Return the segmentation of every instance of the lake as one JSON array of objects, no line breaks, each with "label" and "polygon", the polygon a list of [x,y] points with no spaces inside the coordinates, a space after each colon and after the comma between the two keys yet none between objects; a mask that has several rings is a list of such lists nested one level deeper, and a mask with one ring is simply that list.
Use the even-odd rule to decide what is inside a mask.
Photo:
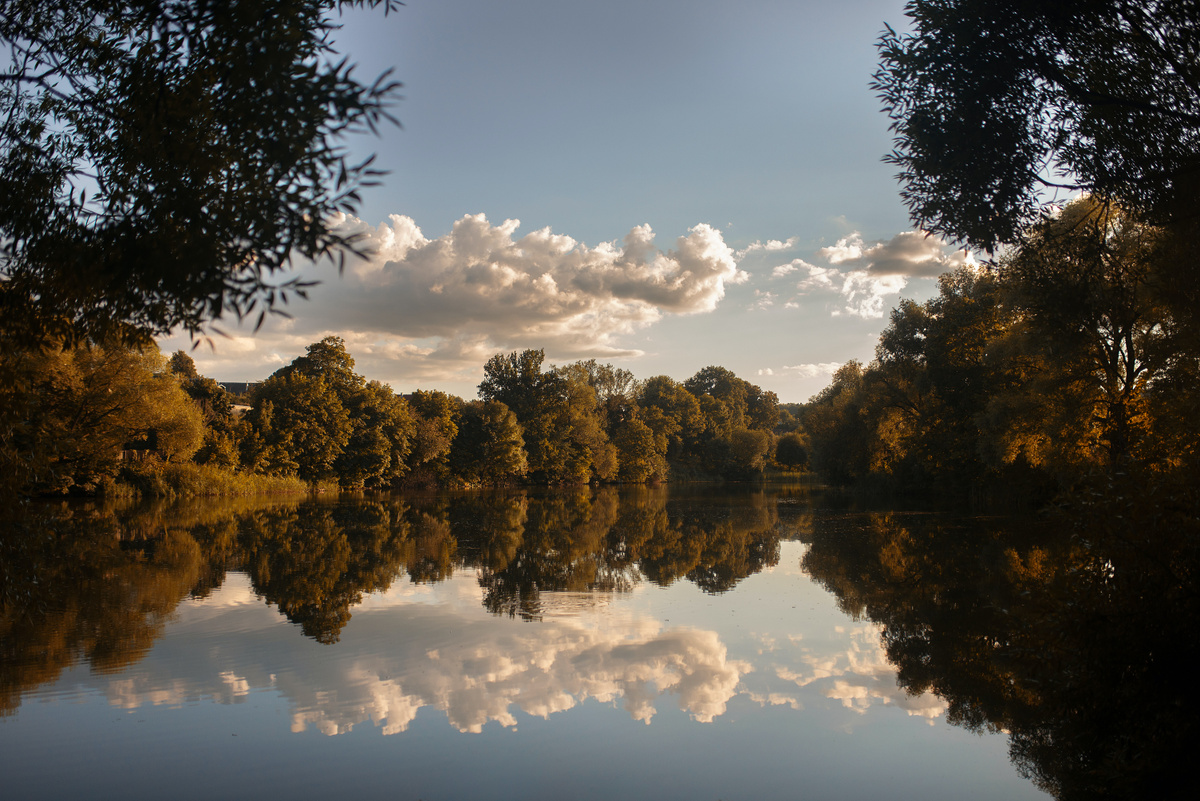
[{"label": "lake", "polygon": [[6,798],[140,798],[381,797],[405,799],[856,799],[861,798],[1014,799],[1069,795],[1075,767],[1099,747],[1070,739],[1081,722],[1062,723],[1047,683],[1063,673],[1073,645],[1034,643],[1040,628],[1075,627],[1045,612],[1056,550],[1030,520],[867,510],[808,486],[610,488],[115,507],[71,504],[39,506],[5,530],[0,663],[0,761]]}]

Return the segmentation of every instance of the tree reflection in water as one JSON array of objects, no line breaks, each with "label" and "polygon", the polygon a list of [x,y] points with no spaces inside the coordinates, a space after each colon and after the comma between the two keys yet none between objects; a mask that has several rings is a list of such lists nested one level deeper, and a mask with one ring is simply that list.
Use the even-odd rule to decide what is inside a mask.
[{"label": "tree reflection in water", "polygon": [[231,570],[245,571],[256,594],[320,643],[336,644],[357,603],[399,581],[437,582],[467,570],[480,582],[482,604],[494,614],[538,621],[569,604],[589,603],[647,582],[663,586],[685,579],[707,593],[722,592],[779,560],[779,539],[799,534],[809,546],[802,567],[834,594],[843,610],[882,625],[882,643],[904,689],[915,695],[930,690],[945,699],[950,721],[968,728],[1008,732],[1012,758],[1026,775],[1059,798],[1171,796],[1188,769],[1197,729],[1188,680],[1197,661],[1196,519],[1186,506],[1139,528],[1126,521],[1146,519],[1133,493],[1114,491],[1106,502],[1073,510],[1069,521],[956,520],[943,515],[853,514],[816,510],[811,497],[781,489],[708,498],[685,490],[643,487],[354,499],[267,505],[252,501],[126,508],[71,505],[32,507],[0,530],[0,713],[13,714],[25,693],[81,661],[98,671],[116,671],[142,658],[182,600],[211,593]]},{"label": "tree reflection in water", "polygon": [[25,690],[53,680],[68,666],[84,660],[98,672],[115,672],[137,661],[147,652],[182,599],[203,596],[224,581],[224,558],[234,538],[235,519],[227,512],[219,514],[151,506],[134,511],[118,509],[97,510],[93,505],[63,505],[24,509],[10,517],[0,529],[0,714],[14,713]]},{"label": "tree reflection in water", "polygon": [[977,520],[952,524],[935,517],[874,514],[864,526],[859,518],[818,519],[802,566],[836,595],[844,611],[883,625],[882,644],[898,671],[898,681],[910,694],[932,691],[947,700],[949,721],[972,729],[1008,732],[1011,756],[1021,773],[1058,798],[1183,797],[1198,734],[1190,680],[1197,662],[1195,558],[1179,546],[1188,540],[1195,549],[1195,525],[1140,531],[1134,548],[1128,525],[1112,518],[1085,525],[1077,509],[1069,522]]},{"label": "tree reflection in water", "polygon": [[538,620],[545,612],[544,592],[607,593],[628,591],[645,578],[664,585],[684,576],[708,592],[720,592],[778,560],[779,533],[772,500],[764,496],[741,512],[707,520],[702,512],[672,507],[665,489],[633,491],[582,488],[539,495],[494,493],[260,505],[250,501],[191,503],[124,508],[69,505],[34,507],[0,530],[0,712],[13,713],[24,690],[53,680],[67,667],[83,660],[99,671],[118,671],[146,653],[181,600],[204,596],[222,584],[227,570],[245,570],[256,593],[319,643],[335,644],[364,595],[385,590],[402,575],[415,583],[444,581],[457,570],[474,570],[484,591],[483,603],[492,613]]},{"label": "tree reflection in water", "polygon": [[413,525],[404,516],[402,506],[368,502],[350,505],[309,504],[281,513],[270,511],[247,517],[240,528],[241,565],[249,574],[256,592],[286,615],[289,620],[300,625],[304,634],[326,644],[334,643],[351,616],[350,607],[361,602],[364,594],[388,589],[397,574],[398,568],[411,553]]}]

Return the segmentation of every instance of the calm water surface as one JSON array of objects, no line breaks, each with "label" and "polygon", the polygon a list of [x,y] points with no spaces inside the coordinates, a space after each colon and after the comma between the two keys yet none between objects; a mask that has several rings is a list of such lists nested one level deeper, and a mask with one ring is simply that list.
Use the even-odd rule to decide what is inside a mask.
[{"label": "calm water surface", "polygon": [[[941,620],[938,632],[964,629],[964,654],[934,636],[922,611],[947,591],[919,574],[912,541],[939,537],[996,539],[1005,522],[836,509],[801,487],[699,488],[695,487],[328,500],[112,509],[54,506],[4,538],[0,668],[0,764],[6,798],[385,797],[403,799],[858,799],[862,798],[1007,799],[1047,797],[1034,782],[1040,763],[1020,759],[1019,732],[988,709],[1014,704],[1004,680],[968,700],[958,685],[994,675],[990,652],[980,655],[970,600],[956,599],[963,621]],[[966,666],[966,679],[947,678],[941,664]]]}]

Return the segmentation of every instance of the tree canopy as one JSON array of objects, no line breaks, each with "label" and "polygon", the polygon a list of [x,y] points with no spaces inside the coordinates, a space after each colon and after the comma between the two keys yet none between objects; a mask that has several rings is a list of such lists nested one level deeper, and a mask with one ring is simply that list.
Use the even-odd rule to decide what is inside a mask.
[{"label": "tree canopy", "polygon": [[1197,190],[1200,168],[1200,7],[1189,0],[1081,0],[1046,4],[1037,0],[912,0],[906,9],[914,30],[902,34],[889,27],[878,43],[881,61],[873,83],[892,121],[896,148],[886,160],[899,166],[903,197],[917,225],[953,240],[988,250],[1013,241],[1040,216],[1056,188],[1084,191],[1143,210],[1154,224],[1193,228],[1198,224]]},{"label": "tree canopy", "polygon": [[116,334],[141,339],[179,327],[195,333],[225,312],[241,317],[304,294],[304,282],[278,277],[296,255],[313,259],[353,249],[356,240],[336,230],[334,212],[351,212],[379,172],[350,158],[343,138],[386,121],[398,85],[385,76],[362,84],[334,48],[335,14],[350,6],[396,8],[396,0],[248,0],[244,2],[89,0],[4,0],[0,10],[0,114],[0,317],[2,328],[26,341],[100,339]]}]

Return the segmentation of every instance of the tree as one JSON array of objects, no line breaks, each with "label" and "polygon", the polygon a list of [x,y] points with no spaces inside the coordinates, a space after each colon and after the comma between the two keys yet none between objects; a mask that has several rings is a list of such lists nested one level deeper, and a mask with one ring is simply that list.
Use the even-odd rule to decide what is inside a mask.
[{"label": "tree", "polygon": [[527,472],[527,461],[521,429],[516,417],[505,405],[497,401],[472,401],[463,407],[461,420],[453,446],[451,457],[456,474],[471,483],[500,484],[522,477]]},{"label": "tree", "polygon": [[169,371],[178,377],[180,381],[186,381],[198,378],[199,374],[194,361],[188,354],[181,350],[174,353],[168,361],[168,367]]},{"label": "tree", "polygon": [[392,391],[391,386],[371,380],[350,395],[346,405],[351,425],[351,432],[345,447],[335,462],[334,469],[341,485],[351,487],[377,487],[386,486],[403,477],[408,471],[407,459],[415,433],[415,426],[409,405]]},{"label": "tree", "polygon": [[683,386],[667,376],[654,376],[642,384],[638,399],[642,419],[654,432],[657,450],[669,460],[676,461],[682,457],[685,449],[692,445],[705,430],[705,418],[696,397]]},{"label": "tree", "polygon": [[1194,68],[1200,48],[1200,9],[1190,0],[1079,0],[1054,4],[1030,0],[914,0],[906,6],[914,32],[900,34],[889,27],[878,43],[882,63],[872,82],[893,122],[896,149],[885,159],[899,166],[904,198],[915,222],[925,229],[988,251],[1013,241],[1042,215],[1050,189],[1083,190],[1148,212],[1151,222],[1194,229],[1200,222],[1200,73]]},{"label": "tree", "polygon": [[[1043,426],[1042,437],[1057,450],[1072,449],[1083,459],[1119,466],[1144,449],[1154,424],[1147,405],[1149,388],[1176,366],[1196,361],[1170,340],[1175,327],[1169,309],[1162,301],[1161,229],[1145,225],[1117,207],[1086,197],[1066,206],[1060,214],[1033,228],[1020,248],[1003,262],[1003,274],[1023,321],[1019,332],[1026,351],[1039,357],[1046,368],[1022,390],[1040,410],[1032,421]],[[1057,405],[1061,414],[1046,413]]]},{"label": "tree", "polygon": [[541,367],[545,357],[544,349],[493,355],[484,366],[485,377],[478,387],[480,398],[486,401],[495,400],[504,403],[522,420],[532,417],[545,406],[548,399],[557,395],[557,377],[552,373],[543,373]]},{"label": "tree", "polygon": [[620,423],[613,441],[619,455],[619,471],[618,476],[622,481],[639,482],[665,478],[668,472],[668,468],[664,453],[658,449],[654,432],[641,419],[633,418]]},{"label": "tree", "polygon": [[126,443],[138,442],[170,461],[188,459],[202,443],[203,431],[201,412],[166,369],[166,361],[152,344],[145,348],[93,347],[0,352],[0,371],[11,379],[0,387],[0,466],[5,468],[3,488],[10,493],[21,490],[39,492],[91,492],[117,475]]},{"label": "tree", "polygon": [[296,256],[313,259],[353,250],[356,239],[337,230],[335,213],[355,210],[361,189],[377,178],[370,161],[352,163],[342,139],[386,120],[398,85],[384,76],[369,84],[360,83],[333,47],[334,13],[355,5],[395,10],[397,0],[248,0],[236,3],[166,0],[151,3],[98,0],[24,2],[8,0],[0,5],[0,45],[9,58],[0,67],[0,314],[3,327],[26,341],[103,339],[114,334],[143,339],[180,327],[194,333],[225,312],[241,317],[304,293],[304,282],[276,278]]},{"label": "tree", "polygon": [[635,398],[639,385],[630,371],[614,367],[610,364],[599,364],[593,359],[580,361],[556,369],[556,373],[562,377],[587,383],[595,393],[602,424],[611,438],[615,433],[615,427],[635,414],[636,406]]},{"label": "tree", "polygon": [[994,393],[1005,389],[1004,362],[988,349],[1009,330],[1012,314],[1001,302],[1001,281],[991,272],[966,266],[939,278],[939,294],[922,305],[906,299],[892,312],[890,325],[881,333],[874,363],[867,370],[864,419],[876,428],[872,467],[909,486],[955,492],[977,480],[981,474],[979,418]]},{"label": "tree", "polygon": [[438,391],[427,391],[417,390],[411,396],[411,402],[415,415],[415,429],[409,461],[412,468],[425,466],[434,478],[446,478],[452,445],[456,438],[463,403],[460,398]]},{"label": "tree", "polygon": [[761,471],[764,459],[773,444],[771,430],[778,421],[778,400],[776,395],[742,379],[724,367],[708,366],[683,383],[683,387],[696,397],[701,412],[705,420],[698,444],[691,455],[705,471],[740,475]]},{"label": "tree", "polygon": [[203,444],[193,457],[198,464],[208,464],[225,468],[236,468],[238,460],[240,420],[234,415],[232,395],[213,379],[199,374],[191,357],[183,351],[176,351],[167,363],[168,371],[176,377],[182,388],[198,407],[204,423],[204,435]]},{"label": "tree", "polygon": [[775,461],[785,467],[795,469],[802,469],[807,467],[809,462],[809,456],[806,438],[802,435],[793,431],[781,436],[776,444]]},{"label": "tree", "polygon": [[567,381],[553,371],[542,372],[544,351],[539,349],[495,355],[484,365],[485,376],[478,389],[480,398],[486,401],[499,401],[512,409],[522,427],[531,478],[539,482],[586,481],[574,471],[564,471],[569,455],[563,418],[567,411]]},{"label": "tree", "polygon": [[684,387],[699,399],[705,394],[721,400],[728,411],[730,425],[736,428],[749,428],[759,430],[771,430],[778,422],[778,399],[775,393],[767,391],[740,378],[726,368],[715,366],[708,366],[684,382]]},{"label": "tree", "polygon": [[563,400],[555,420],[556,434],[563,440],[565,461],[562,472],[562,477],[575,482],[586,483],[592,480],[609,480],[616,477],[618,469],[617,449],[611,443],[605,427],[605,407],[600,403],[595,390],[582,371],[566,369],[555,370],[561,382]]},{"label": "tree", "polygon": [[[330,336],[308,346],[304,355],[277,371],[255,390],[254,405],[248,417],[251,430],[242,444],[242,464],[256,471],[283,475],[294,474],[310,482],[335,479],[345,487],[375,487],[390,484],[408,473],[410,453],[421,449],[421,431],[407,403],[384,384],[369,382],[353,371],[354,362],[340,337]],[[454,431],[444,438],[446,449]]]},{"label": "tree", "polygon": [[833,481],[844,482],[864,477],[869,470],[870,454],[874,438],[874,428],[863,419],[861,413],[864,402],[864,368],[858,360],[850,360],[834,371],[831,384],[813,397],[805,407],[802,417],[803,428],[809,435],[812,446],[812,462],[815,469]]},{"label": "tree", "polygon": [[765,431],[745,428],[741,428],[733,431],[729,441],[726,472],[734,474],[749,474],[760,473],[764,468],[767,456],[774,444],[771,434]]},{"label": "tree", "polygon": [[749,384],[727,369],[717,366],[709,366],[701,370],[683,383],[683,387],[703,403],[703,396],[710,396],[721,401],[726,412],[728,425],[744,428]]},{"label": "tree", "polygon": [[243,462],[255,471],[278,475],[296,475],[309,482],[333,479],[336,475],[334,466],[348,444],[353,428],[349,413],[341,401],[320,376],[313,378],[301,372],[280,370],[270,377],[257,389],[254,406],[247,415],[256,435],[244,444]]}]

